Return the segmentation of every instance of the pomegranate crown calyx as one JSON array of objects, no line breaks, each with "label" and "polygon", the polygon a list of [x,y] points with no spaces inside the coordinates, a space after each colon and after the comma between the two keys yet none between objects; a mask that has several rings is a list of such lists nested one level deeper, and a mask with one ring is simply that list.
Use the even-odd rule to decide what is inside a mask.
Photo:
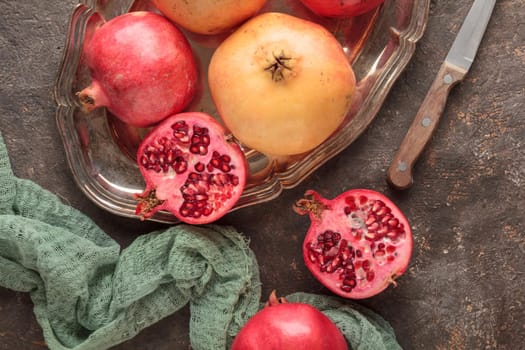
[{"label": "pomegranate crown calyx", "polygon": [[160,205],[164,203],[164,200],[161,200],[156,197],[156,190],[154,189],[145,192],[141,194],[135,194],[133,198],[139,202],[136,208],[135,214],[140,216],[141,222],[147,218],[151,217],[154,213],[153,209]]},{"label": "pomegranate crown calyx", "polygon": [[272,53],[272,58],[268,64],[263,70],[267,71],[271,73],[272,81],[279,82],[285,80],[288,75],[293,75],[293,70],[292,57],[285,54],[283,50],[278,54]]},{"label": "pomegranate crown calyx", "polygon": [[283,297],[277,297],[276,290],[273,290],[270,295],[268,300],[265,304],[265,307],[276,306],[276,305],[285,304],[287,303],[287,300]]},{"label": "pomegranate crown calyx", "polygon": [[293,208],[296,213],[300,215],[304,215],[308,214],[312,215],[317,218],[320,218],[323,211],[330,209],[330,206],[320,201],[318,197],[317,193],[311,191],[307,191],[304,198],[300,199],[294,204]]}]

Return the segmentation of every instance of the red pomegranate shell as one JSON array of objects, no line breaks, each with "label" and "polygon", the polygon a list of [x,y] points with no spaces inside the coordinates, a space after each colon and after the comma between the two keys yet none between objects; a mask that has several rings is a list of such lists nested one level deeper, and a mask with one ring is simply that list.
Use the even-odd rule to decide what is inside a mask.
[{"label": "red pomegranate shell", "polygon": [[293,209],[301,215],[310,214],[311,224],[303,243],[303,257],[306,265],[316,279],[333,292],[343,297],[357,299],[368,298],[381,292],[391,284],[395,283],[395,279],[405,272],[410,259],[413,245],[411,228],[407,219],[398,207],[381,193],[364,189],[354,189],[346,192],[331,200],[325,199],[314,191],[307,191],[305,198],[298,201]]},{"label": "red pomegranate shell", "polygon": [[311,305],[303,303],[289,303],[283,298],[277,298],[273,291],[268,302],[264,308],[252,317],[248,321],[234,339],[231,350],[347,350],[348,346],[342,333],[328,317]]},{"label": "red pomegranate shell", "polygon": [[195,60],[190,45],[180,30],[163,16],[148,11],[136,11],[117,16],[96,29],[84,52],[86,63],[90,70],[92,81],[90,85],[78,93],[79,100],[85,110],[90,111],[99,107],[105,107],[117,117],[126,123],[138,127],[143,127],[153,125],[169,115],[182,111],[194,97],[196,91],[198,74]]},{"label": "red pomegranate shell", "polygon": [[242,194],[246,180],[246,160],[239,146],[232,141],[228,140],[225,129],[208,114],[197,112],[187,112],[171,116],[163,121],[148,134],[141,143],[137,152],[137,161],[142,175],[146,183],[146,190],[141,194],[136,195],[138,202],[136,213],[144,219],[150,217],[159,210],[166,210],[172,213],[181,221],[192,224],[204,224],[217,220],[229,211],[236,203]]}]

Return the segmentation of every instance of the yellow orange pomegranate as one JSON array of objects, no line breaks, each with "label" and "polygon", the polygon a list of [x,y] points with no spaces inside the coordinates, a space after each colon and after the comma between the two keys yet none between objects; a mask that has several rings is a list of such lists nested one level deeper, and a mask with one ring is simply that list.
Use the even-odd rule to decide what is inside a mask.
[{"label": "yellow orange pomegranate", "polygon": [[235,137],[249,147],[268,155],[296,155],[312,150],[328,138],[338,127],[348,113],[356,84],[354,72],[339,42],[327,29],[313,22],[282,13],[264,13],[253,18],[240,27],[219,46],[212,57],[209,67],[208,76],[210,91],[219,115]]}]

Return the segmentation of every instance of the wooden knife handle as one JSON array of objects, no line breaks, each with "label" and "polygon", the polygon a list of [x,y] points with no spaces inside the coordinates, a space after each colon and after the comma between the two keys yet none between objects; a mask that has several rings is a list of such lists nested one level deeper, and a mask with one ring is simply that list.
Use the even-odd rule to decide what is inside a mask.
[{"label": "wooden knife handle", "polygon": [[444,62],[441,67],[414,119],[393,160],[387,172],[387,181],[392,187],[402,190],[410,187],[413,181],[412,170],[415,163],[418,158],[431,138],[444,110],[450,89],[465,77],[466,72],[455,66]]}]

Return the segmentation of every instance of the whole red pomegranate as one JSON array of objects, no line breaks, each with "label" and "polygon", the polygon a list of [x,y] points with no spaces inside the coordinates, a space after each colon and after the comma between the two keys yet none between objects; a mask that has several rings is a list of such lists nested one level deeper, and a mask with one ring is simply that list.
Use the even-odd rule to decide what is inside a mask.
[{"label": "whole red pomegranate", "polygon": [[345,338],[335,324],[325,315],[311,305],[302,303],[289,303],[283,298],[277,298],[273,291],[265,308],[251,317],[234,339],[231,350],[327,350],[347,350],[348,348]]},{"label": "whole red pomegranate", "polygon": [[299,0],[313,12],[320,16],[335,17],[348,17],[357,16],[372,10],[384,2],[384,0]]},{"label": "whole red pomegranate", "polygon": [[153,4],[167,17],[184,28],[192,32],[206,35],[222,33],[241,23],[258,12],[265,4],[267,0],[194,0],[190,1],[184,0],[152,0]]},{"label": "whole red pomegranate", "polygon": [[212,56],[208,72],[209,89],[219,115],[235,137],[247,146],[267,155],[288,156],[310,151],[325,140],[337,129],[348,113],[355,88],[355,78],[353,70],[339,42],[327,29],[315,23],[282,13],[264,13],[251,19],[229,36],[217,49]]},{"label": "whole red pomegranate", "polygon": [[237,144],[229,141],[226,137],[224,128],[209,115],[198,112],[188,112],[170,116],[159,124],[144,138],[137,152],[137,162],[146,184],[145,192],[135,196],[139,202],[135,212],[144,219],[150,217],[159,210],[166,210],[172,213],[181,221],[191,224],[203,224],[217,220],[229,211],[236,203],[243,191],[246,179],[246,161],[243,153]]},{"label": "whole red pomegranate", "polygon": [[198,74],[195,60],[189,43],[180,31],[168,20],[160,15],[145,11],[138,11],[120,15],[105,23],[95,31],[84,52],[86,63],[90,70],[92,77],[91,84],[78,93],[81,104],[88,111],[98,107],[105,106],[118,118],[131,125],[139,127],[149,126],[172,114],[182,111],[192,99],[196,91]]},{"label": "whole red pomegranate", "polygon": [[406,270],[410,259],[413,245],[411,228],[408,221],[399,208],[381,193],[364,189],[354,189],[346,192],[331,200],[327,200],[314,191],[307,191],[304,199],[297,201],[293,209],[301,215],[310,214],[311,224],[303,243],[303,257],[306,265],[313,275],[326,287],[342,297],[358,299],[374,296],[382,291]]}]

